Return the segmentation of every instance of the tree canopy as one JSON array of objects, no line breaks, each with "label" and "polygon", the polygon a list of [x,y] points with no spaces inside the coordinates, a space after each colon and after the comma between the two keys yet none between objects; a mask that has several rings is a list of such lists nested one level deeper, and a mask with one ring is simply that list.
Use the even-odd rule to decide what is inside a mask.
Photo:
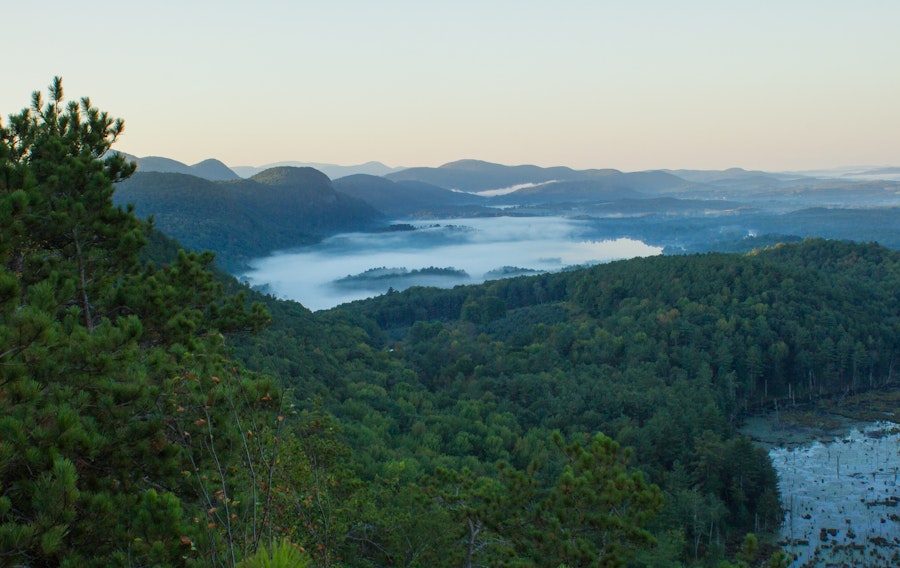
[{"label": "tree canopy", "polygon": [[125,126],[84,100],[66,103],[61,80],[54,79],[46,99],[36,92],[29,107],[0,124],[0,564],[37,566],[129,565],[498,566],[582,566],[762,564],[767,533],[781,521],[775,473],[767,456],[736,429],[746,414],[892,385],[900,330],[900,255],[877,245],[814,240],[741,255],[712,254],[630,260],[563,273],[521,277],[446,290],[415,288],[317,313],[254,292],[212,269],[212,253],[185,252],[112,200],[115,184],[130,177],[135,168],[111,149]]},{"label": "tree canopy", "polygon": [[[252,526],[253,507],[237,506],[237,494],[250,488],[247,476],[222,469],[226,464],[247,466],[260,455],[240,448],[248,435],[233,425],[261,419],[279,392],[269,380],[256,378],[228,361],[221,332],[257,329],[268,317],[260,305],[249,308],[242,296],[227,297],[208,269],[213,256],[182,252],[168,266],[143,265],[137,256],[151,229],[128,210],[112,205],[113,184],[135,171],[120,154],[109,152],[125,125],[94,107],[89,99],[65,103],[61,79],[55,78],[47,101],[36,91],[29,106],[0,127],[0,429],[0,562],[21,565],[176,564],[230,561],[258,544],[261,523]],[[234,518],[214,513],[227,508]]]}]

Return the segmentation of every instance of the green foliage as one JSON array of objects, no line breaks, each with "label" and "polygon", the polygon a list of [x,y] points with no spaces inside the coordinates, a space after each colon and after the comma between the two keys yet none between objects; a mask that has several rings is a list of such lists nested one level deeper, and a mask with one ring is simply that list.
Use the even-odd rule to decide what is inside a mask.
[{"label": "green foliage", "polygon": [[335,191],[329,179],[320,172],[309,168],[271,168],[248,180],[214,181],[177,173],[141,172],[117,184],[113,202],[121,205],[132,204],[136,214],[145,219],[152,218],[156,227],[194,251],[214,250],[221,267],[234,271],[244,268],[249,260],[269,254],[274,251],[316,242],[326,235],[343,230],[359,230],[372,227],[381,222],[383,215],[362,201]]},{"label": "green foliage", "polygon": [[[787,558],[767,547],[765,533],[781,521],[774,472],[765,454],[735,430],[744,414],[891,384],[900,334],[900,257],[877,245],[810,241],[740,256],[715,254],[627,261],[559,274],[516,278],[448,290],[414,288],[316,315],[294,303],[263,297],[212,271],[213,255],[182,252],[112,201],[113,186],[134,170],[109,148],[124,127],[85,101],[64,106],[58,79],[45,105],[40,95],[0,131],[0,548],[5,563],[36,565],[230,565],[280,562],[320,566],[590,566],[707,564],[784,565]],[[296,172],[272,172],[255,183],[289,192]]]},{"label": "green foliage", "polygon": [[[744,413],[814,401],[820,397],[889,384],[899,329],[896,291],[900,286],[898,254],[878,246],[813,240],[745,255],[714,254],[624,261],[561,274],[509,279],[447,290],[416,288],[313,314],[297,305],[268,300],[274,324],[250,345],[239,345],[238,354],[272,372],[291,378],[300,407],[316,401],[336,418],[358,476],[365,484],[356,521],[346,520],[351,547],[343,549],[344,558],[388,564],[464,564],[469,548],[476,563],[503,565],[538,557],[534,547],[516,547],[517,538],[542,543],[528,527],[543,527],[533,513],[557,484],[568,460],[551,441],[554,429],[570,440],[592,439],[599,431],[634,454],[627,471],[638,471],[662,493],[661,508],[643,527],[658,544],[646,548],[618,536],[619,546],[635,562],[662,565],[680,562],[715,562],[738,553],[744,534],[775,530],[781,518],[773,469],[765,453],[735,431]],[[527,472],[533,487],[506,480]],[[493,510],[492,501],[509,503]],[[492,521],[506,516],[509,525]],[[488,314],[491,305],[505,308]]]},{"label": "green foliage", "polygon": [[310,560],[301,547],[293,544],[287,539],[282,539],[277,542],[269,549],[260,549],[253,555],[236,564],[238,568],[304,568],[310,565]]},{"label": "green foliage", "polygon": [[96,109],[87,98],[66,105],[58,77],[51,86],[48,103],[36,92],[30,108],[12,116],[0,132],[0,356],[0,545],[5,563],[41,565],[233,563],[243,552],[256,550],[262,523],[251,506],[233,513],[224,524],[206,520],[214,499],[231,505],[261,482],[260,476],[242,473],[255,461],[264,460],[267,448],[250,446],[244,425],[266,420],[281,391],[271,381],[243,372],[228,360],[222,333],[256,329],[269,317],[259,306],[248,309],[244,296],[227,297],[208,269],[213,256],[181,253],[175,262],[161,268],[138,262],[149,228],[128,210],[112,205],[113,184],[129,176],[135,168],[109,149],[123,130],[123,123]]},{"label": "green foliage", "polygon": [[645,527],[662,505],[662,497],[658,487],[646,483],[640,471],[627,471],[632,452],[620,448],[619,444],[603,434],[596,435],[585,448],[578,442],[563,446],[562,437],[557,434],[554,441],[561,446],[566,457],[566,464],[555,486],[542,506],[539,532],[536,536],[539,557],[545,559],[554,558],[568,566],[625,566],[628,558],[636,549],[652,547],[656,540]]}]

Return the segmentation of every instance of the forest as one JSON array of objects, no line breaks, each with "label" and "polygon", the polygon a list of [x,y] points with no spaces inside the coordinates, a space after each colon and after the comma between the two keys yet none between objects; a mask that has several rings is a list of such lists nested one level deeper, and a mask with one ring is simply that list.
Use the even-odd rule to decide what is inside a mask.
[{"label": "forest", "polygon": [[132,175],[135,166],[111,149],[125,125],[84,100],[65,102],[61,80],[55,79],[46,98],[36,91],[29,107],[0,125],[0,564],[28,566],[735,566],[786,566],[789,559],[769,538],[782,517],[774,470],[766,453],[737,431],[743,418],[763,411],[892,387],[900,333],[900,253],[877,244],[811,239],[738,254],[713,253],[633,259],[559,273],[517,277],[447,290],[416,287],[314,313],[300,305],[255,292],[216,268],[212,253],[185,251],[126,206],[113,204],[114,185]]}]

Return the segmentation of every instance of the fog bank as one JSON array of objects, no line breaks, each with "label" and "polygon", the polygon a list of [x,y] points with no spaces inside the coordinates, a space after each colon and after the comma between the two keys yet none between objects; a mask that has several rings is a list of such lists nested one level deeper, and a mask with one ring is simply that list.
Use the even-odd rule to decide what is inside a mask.
[{"label": "fog bank", "polygon": [[[438,220],[413,224],[418,230],[377,233],[350,233],[334,236],[319,244],[258,259],[251,263],[252,269],[240,277],[254,286],[260,286],[277,297],[293,299],[313,310],[327,309],[346,302],[382,294],[391,286],[396,289],[417,285],[433,285],[445,287],[483,282],[489,272],[508,267],[545,271],[556,271],[569,266],[599,263],[619,259],[660,254],[662,249],[631,239],[604,241],[589,241],[585,236],[589,227],[586,222],[554,217],[492,218]],[[456,269],[469,275],[422,275],[390,280],[374,280],[350,287],[339,285],[334,281],[379,268],[420,271],[431,267]]]}]

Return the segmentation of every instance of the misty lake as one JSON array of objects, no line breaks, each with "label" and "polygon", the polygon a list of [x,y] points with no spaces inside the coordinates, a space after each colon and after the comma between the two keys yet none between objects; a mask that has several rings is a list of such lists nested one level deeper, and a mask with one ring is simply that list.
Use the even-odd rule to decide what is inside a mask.
[{"label": "misty lake", "polygon": [[409,222],[414,229],[372,233],[346,233],[331,237],[315,245],[278,253],[252,262],[250,269],[239,278],[278,297],[296,300],[311,310],[327,309],[343,303],[385,293],[390,288],[398,290],[417,285],[450,287],[461,284],[475,284],[502,277],[561,270],[568,267],[606,262],[613,260],[661,254],[662,249],[628,238],[600,241],[590,239],[591,222],[554,217],[494,217],[483,218],[435,220]]}]

